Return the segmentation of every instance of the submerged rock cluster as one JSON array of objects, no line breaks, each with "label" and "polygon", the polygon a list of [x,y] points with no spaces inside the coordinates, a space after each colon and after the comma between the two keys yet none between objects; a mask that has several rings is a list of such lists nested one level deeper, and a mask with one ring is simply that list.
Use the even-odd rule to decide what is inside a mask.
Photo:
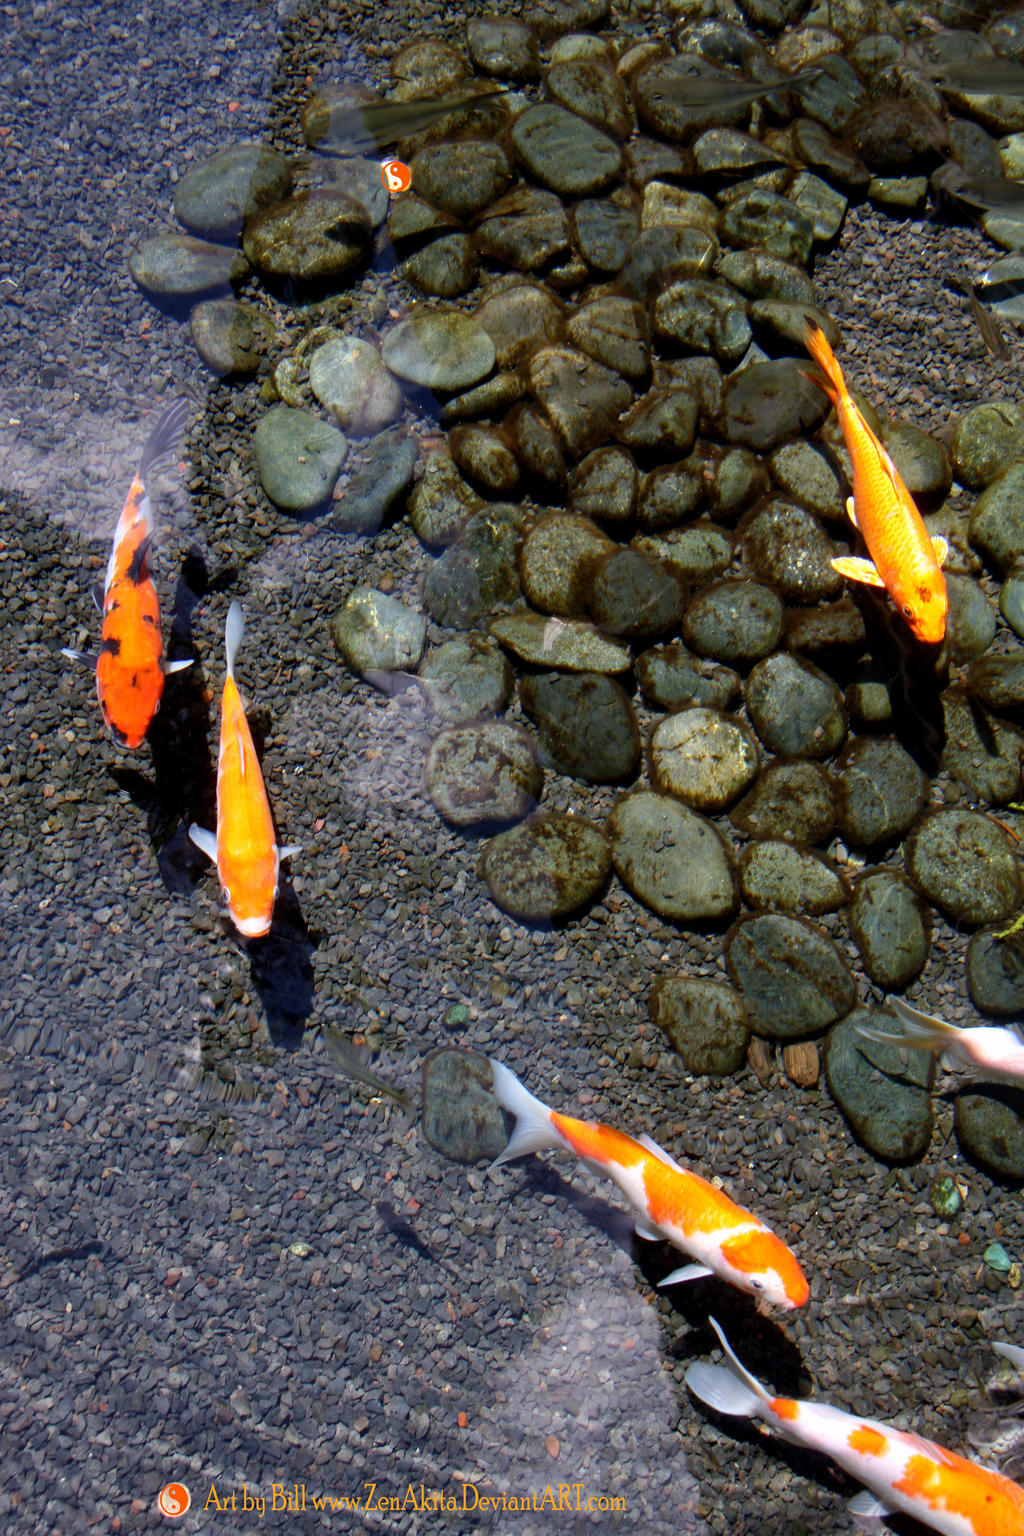
[{"label": "submerged rock cluster", "polygon": [[[1024,881],[1014,833],[983,811],[1021,798],[1024,604],[1024,412],[1000,400],[969,410],[945,442],[859,401],[935,531],[950,540],[948,636],[942,657],[925,657],[885,601],[849,591],[831,560],[851,550],[849,456],[825,394],[807,375],[801,337],[808,313],[840,344],[809,275],[816,251],[836,239],[852,198],[908,213],[960,177],[1012,178],[1024,159],[1021,99],[938,88],[944,68],[996,54],[1024,61],[1024,11],[969,32],[936,6],[947,31],[914,30],[906,7],[842,0],[814,11],[757,0],[723,17],[683,5],[672,28],[650,38],[607,31],[603,0],[545,0],[517,18],[479,17],[468,24],[464,50],[426,39],[395,56],[387,101],[358,86],[315,91],[302,116],[309,153],[298,161],[260,145],[233,145],[181,178],[174,210],[189,233],[149,236],[132,256],[132,274],[151,293],[188,302],[196,347],[218,373],[268,372],[253,454],[266,495],[285,513],[327,512],[333,529],[371,533],[399,507],[432,557],[418,615],[363,587],[352,593],[331,627],[340,654],[358,673],[410,672],[439,725],[424,768],[430,799],[453,827],[490,831],[479,869],[496,904],[523,921],[565,921],[596,898],[611,872],[648,908],[678,925],[721,925],[730,984],[667,977],[654,988],[650,1011],[692,1072],[735,1071],[752,1035],[794,1045],[824,1036],[827,1085],[867,1146],[889,1159],[921,1156],[931,1131],[931,1067],[903,1072],[892,1050],[858,1036],[858,983],[822,916],[841,913],[867,979],[882,989],[909,986],[929,956],[932,908],[974,929],[966,981],[976,1007],[1008,1015],[1024,1003],[1024,963],[998,934],[1024,906]],[[426,299],[378,334],[332,321],[330,295],[385,255]],[[970,1152],[1005,1173],[1024,1174],[1021,1118],[981,1091],[958,1101],[957,1132]],[[624,789],[605,824],[540,808],[550,773]],[[267,294],[318,299],[316,323],[279,357]],[[412,168],[412,190],[389,202],[379,158],[388,145]],[[1011,249],[1024,242],[1024,223],[1002,210],[983,216],[990,237]],[[998,619],[978,577],[983,565],[1002,579]],[[366,439],[364,469],[343,480],[350,439]],[[454,636],[425,656],[426,618]],[[408,422],[445,429],[424,447]],[[817,1079],[816,1053],[801,1052],[802,1080]],[[941,770],[945,803],[928,804]],[[248,281],[249,300],[223,296]]]}]

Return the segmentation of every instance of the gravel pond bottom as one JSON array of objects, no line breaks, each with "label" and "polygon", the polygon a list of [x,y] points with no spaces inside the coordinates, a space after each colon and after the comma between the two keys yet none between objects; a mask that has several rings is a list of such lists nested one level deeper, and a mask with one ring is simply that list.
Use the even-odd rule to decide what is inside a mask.
[{"label": "gravel pond bottom", "polygon": [[[724,977],[720,934],[689,935],[645,911],[616,883],[585,916],[552,933],[515,924],[491,904],[475,870],[482,840],[444,827],[422,789],[431,720],[418,705],[374,694],[338,663],[327,624],[353,586],[369,583],[415,603],[424,557],[407,523],[360,542],[277,516],[258,491],[249,447],[257,390],[209,383],[182,323],[151,308],[126,275],[124,250],[150,223],[169,223],[172,167],[293,122],[307,75],[362,69],[373,80],[398,42],[458,23],[426,2],[386,8],[208,4],[76,4],[70,17],[50,1],[3,7],[14,64],[0,98],[15,170],[2,209],[0,357],[0,890],[5,956],[0,1032],[0,1522],[7,1531],[126,1533],[164,1528],[156,1494],[171,1482],[191,1490],[182,1531],[635,1531],[754,1536],[853,1530],[843,1504],[856,1490],[826,1462],[700,1412],[682,1387],[687,1364],[712,1353],[711,1310],[747,1365],[782,1391],[815,1396],[963,1449],[993,1364],[990,1339],[1024,1340],[1024,1300],[981,1260],[993,1241],[1024,1262],[1021,1195],[958,1158],[949,1092],[936,1098],[936,1127],[926,1159],[905,1170],[880,1166],[857,1145],[823,1086],[801,1090],[781,1077],[689,1080],[647,1017],[649,988],[667,972]],[[442,1044],[499,1056],[552,1105],[651,1135],[763,1216],[801,1255],[812,1302],[780,1325],[713,1281],[657,1292],[664,1252],[646,1252],[614,1192],[565,1158],[532,1158],[494,1172],[446,1161],[423,1139],[417,1115],[423,1060]],[[1019,389],[1020,339],[1000,366],[981,349],[963,302],[940,288],[949,254],[980,269],[990,248],[974,231],[886,220],[864,208],[813,274],[862,376],[891,409],[932,430],[971,401]],[[144,433],[139,412],[182,385],[202,400],[186,475],[154,561],[166,612],[201,659],[169,687],[151,744],[131,758],[103,735],[90,679],[59,656],[97,628],[90,596]],[[246,603],[248,632],[239,667],[283,841],[304,844],[282,896],[276,945],[255,964],[222,921],[215,877],[180,831],[191,816],[211,826],[223,617],[231,596]],[[963,936],[940,924],[915,1002],[966,1020]],[[375,1070],[411,1095],[413,1113],[338,1074],[312,1025],[364,1038]],[[603,818],[616,793],[550,776],[545,805]],[[937,1178],[953,1174],[968,1187],[962,1212],[943,1222],[927,1197]],[[395,303],[393,280],[370,278]]]}]

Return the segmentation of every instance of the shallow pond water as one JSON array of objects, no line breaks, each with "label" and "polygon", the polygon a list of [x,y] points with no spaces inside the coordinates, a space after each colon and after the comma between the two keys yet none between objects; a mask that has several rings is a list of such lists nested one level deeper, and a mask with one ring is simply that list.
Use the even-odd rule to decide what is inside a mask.
[{"label": "shallow pond water", "polygon": [[[378,533],[339,532],[359,441],[328,507],[297,516],[267,499],[253,450],[270,368],[324,323],[377,344],[416,308],[473,308],[479,295],[424,302],[397,268],[380,229],[338,303],[253,277],[242,292],[266,318],[268,356],[255,380],[216,379],[195,352],[187,304],[149,299],[127,269],[141,239],[178,229],[173,192],[188,168],[241,141],[304,155],[299,113],[315,86],[388,86],[391,55],[424,34],[464,47],[465,20],[421,6],[179,5],[9,5],[0,135],[7,163],[0,256],[0,582],[3,590],[0,875],[7,966],[0,1026],[0,1140],[4,1165],[0,1274],[1,1514],[12,1531],[275,1530],[640,1531],[749,1535],[850,1530],[853,1484],[825,1461],[702,1411],[684,1389],[687,1365],[714,1352],[713,1313],[747,1366],[782,1392],[814,1396],[964,1450],[989,1447],[993,1339],[1022,1340],[1024,1225],[1017,1181],[966,1153],[953,1127],[959,1078],[937,1076],[925,1149],[891,1163],[866,1151],[827,1089],[819,1048],[833,1018],[885,1000],[850,933],[847,894],[876,865],[903,875],[920,804],[887,840],[862,847],[846,828],[815,833],[814,890],[840,891],[805,920],[842,972],[825,1024],[776,1041],[741,1020],[738,1065],[722,1077],[689,1072],[649,1004],[654,985],[679,976],[736,984],[733,923],[761,911],[743,851],[763,832],[730,816],[745,785],[688,792],[686,831],[726,869],[701,918],[673,917],[655,866],[683,831],[659,831],[638,863],[620,846],[586,903],[553,923],[504,911],[494,902],[495,828],[434,809],[425,770],[441,722],[426,686],[374,688],[339,656],[330,626],[355,588],[371,588],[423,614],[425,581],[439,563],[397,503]],[[814,258],[815,301],[844,333],[843,363],[873,406],[936,436],[974,404],[1017,398],[1022,343],[1004,323],[1008,360],[983,349],[965,298],[942,285],[954,262],[978,277],[999,249],[972,225],[882,214],[862,201]],[[678,1254],[638,1239],[622,1197],[569,1158],[546,1154],[487,1171],[505,1133],[491,1100],[465,1076],[440,1092],[439,1050],[503,1059],[551,1107],[653,1138],[768,1222],[798,1254],[812,1291],[806,1308],[770,1316],[714,1278],[659,1291]],[[104,732],[92,676],[60,655],[99,642],[96,607],[117,515],[160,409],[184,391],[195,404],[178,465],[161,472],[152,563],[167,654],[194,664],[169,679],[146,745],[128,754]],[[303,847],[283,868],[271,935],[245,945],[224,914],[217,876],[186,830],[214,825],[225,619],[233,599],[246,610],[237,670],[281,843]],[[669,716],[637,682],[636,657],[680,628],[647,634],[640,601],[605,643],[625,650],[599,729],[626,711],[642,751],[614,783],[586,773],[597,749],[543,710],[542,671],[512,654],[518,689],[507,718],[581,774],[544,764],[541,811],[607,830],[624,793],[673,787],[681,758],[653,734]],[[943,726],[976,758],[1017,721],[965,694],[963,656],[939,682],[916,676],[886,730],[924,770],[922,804],[995,817],[1016,887],[1019,791],[981,796],[930,752],[940,685],[961,686]],[[915,893],[927,916],[927,959],[911,999],[959,1023],[979,1022],[967,988],[967,942],[979,923]],[[669,593],[690,602],[693,588],[756,577],[789,625],[814,609],[794,595],[769,538],[753,573],[734,535],[737,517],[675,558],[708,562]],[[760,662],[750,653],[699,660],[693,675],[723,693],[688,700],[729,716],[733,756],[770,763],[738,688]],[[1002,570],[954,535],[954,566],[994,622],[989,655],[1020,651],[998,608]],[[635,534],[652,605],[667,532],[653,494],[648,526],[607,519],[591,536],[604,559]],[[401,415],[425,464],[452,425],[429,392],[406,383]],[[852,685],[867,686],[847,643],[799,653],[840,680],[845,737]],[[877,607],[857,601],[895,679],[917,666]],[[605,30],[638,43],[675,22],[623,7]],[[517,452],[550,452],[550,427],[519,412]],[[548,494],[490,493],[540,519],[563,509]],[[569,474],[592,445],[568,414],[561,439]],[[550,608],[543,643],[570,645],[574,612]],[[172,1521],[157,1502],[167,1485],[187,1487],[192,1508]],[[569,264],[549,290],[567,311],[583,300]],[[446,627],[428,610],[430,648],[488,621]],[[977,490],[961,490],[943,510],[958,527]],[[374,483],[402,452],[397,440],[371,463]],[[435,1144],[458,1133],[472,1155],[461,1162]],[[848,544],[841,506],[821,537]],[[530,386],[561,420],[545,375]],[[676,338],[668,358],[711,354]],[[999,1090],[1014,1127],[1020,1096]]]}]

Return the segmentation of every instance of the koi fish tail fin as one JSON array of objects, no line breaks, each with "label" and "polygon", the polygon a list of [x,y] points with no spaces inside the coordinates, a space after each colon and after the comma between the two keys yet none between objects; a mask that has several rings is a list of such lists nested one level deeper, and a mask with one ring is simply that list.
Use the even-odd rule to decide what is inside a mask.
[{"label": "koi fish tail fin", "polygon": [[552,1123],[550,1110],[527,1090],[510,1069],[495,1059],[491,1059],[493,1090],[500,1105],[515,1117],[516,1124],[505,1151],[491,1163],[491,1168],[533,1152],[560,1147],[562,1143]]},{"label": "koi fish tail fin", "polygon": [[229,677],[234,678],[234,665],[236,656],[244,634],[244,615],[240,603],[236,600],[231,603],[226,621],[225,632],[225,645],[227,672]]},{"label": "koi fish tail fin", "polygon": [[139,477],[145,482],[148,475],[163,461],[175,454],[179,448],[193,403],[186,395],[175,399],[160,416],[149,437],[143,450],[139,470]]},{"label": "koi fish tail fin", "polygon": [[902,1024],[904,1032],[900,1044],[913,1049],[926,1050],[944,1050],[955,1044],[962,1032],[958,1027],[913,1008],[894,995],[885,1000]]},{"label": "koi fish tail fin", "polygon": [[770,1399],[770,1395],[760,1382],[742,1365],[732,1350],[721,1328],[713,1317],[708,1318],[718,1336],[725,1355],[725,1365],[717,1365],[701,1362],[692,1363],[685,1376],[685,1385],[696,1397],[719,1413],[731,1416],[750,1417],[759,1416]]},{"label": "koi fish tail fin", "polygon": [[820,325],[809,314],[805,318],[804,344],[816,363],[821,376],[809,375],[828,395],[834,405],[846,391],[845,381],[841,369],[825,334]]},{"label": "koi fish tail fin", "polygon": [[1024,1369],[1024,1348],[1000,1341],[993,1341],[993,1348],[997,1354],[1004,1358],[1019,1369]]}]

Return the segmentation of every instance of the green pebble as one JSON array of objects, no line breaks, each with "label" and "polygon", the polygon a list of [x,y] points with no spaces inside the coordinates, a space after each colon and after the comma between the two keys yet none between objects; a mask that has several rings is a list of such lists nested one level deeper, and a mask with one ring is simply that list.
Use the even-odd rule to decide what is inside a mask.
[{"label": "green pebble", "polygon": [[950,1176],[938,1178],[933,1184],[929,1193],[930,1203],[937,1216],[948,1219],[956,1215],[962,1205],[962,1197],[955,1181]]},{"label": "green pebble", "polygon": [[983,1262],[995,1272],[1003,1274],[1008,1273],[1011,1267],[1011,1260],[1004,1247],[999,1243],[992,1243],[985,1251],[983,1255]]}]

